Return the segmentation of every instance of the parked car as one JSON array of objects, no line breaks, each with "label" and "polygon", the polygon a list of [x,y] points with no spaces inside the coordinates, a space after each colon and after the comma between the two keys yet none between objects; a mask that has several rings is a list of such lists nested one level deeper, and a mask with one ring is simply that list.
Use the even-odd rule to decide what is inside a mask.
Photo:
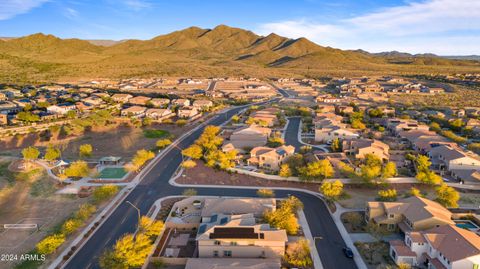
[{"label": "parked car", "polygon": [[344,246],[343,251],[346,257],[351,258],[353,258],[353,252],[349,247],[345,247]]}]

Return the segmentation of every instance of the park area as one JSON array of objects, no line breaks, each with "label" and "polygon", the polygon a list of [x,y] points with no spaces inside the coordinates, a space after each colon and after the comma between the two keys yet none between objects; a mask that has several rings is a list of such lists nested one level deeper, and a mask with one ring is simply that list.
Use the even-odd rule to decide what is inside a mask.
[{"label": "park area", "polygon": [[[7,253],[18,254],[27,253],[33,249],[37,242],[44,238],[49,232],[57,228],[58,223],[70,216],[82,204],[88,201],[90,198],[79,198],[75,196],[56,195],[55,191],[59,188],[58,183],[51,179],[41,167],[33,165],[29,171],[25,172],[13,172],[9,170],[9,165],[13,159],[6,157],[0,157],[0,253]],[[18,230],[4,229],[2,224],[36,224],[39,229],[24,229]],[[12,264],[1,262],[0,269],[12,268]]]}]

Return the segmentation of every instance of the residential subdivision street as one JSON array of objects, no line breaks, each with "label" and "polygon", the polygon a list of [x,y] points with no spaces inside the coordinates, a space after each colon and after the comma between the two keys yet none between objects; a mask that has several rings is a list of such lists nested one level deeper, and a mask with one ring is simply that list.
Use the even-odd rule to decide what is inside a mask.
[{"label": "residential subdivision street", "polygon": [[[71,269],[100,268],[98,260],[104,251],[109,248],[124,234],[134,232],[137,226],[138,217],[137,212],[133,207],[124,201],[129,201],[139,208],[142,215],[147,213],[155,201],[163,197],[181,194],[184,189],[170,185],[169,181],[182,161],[181,149],[186,148],[196,140],[204,129],[200,128],[183,139],[177,147],[173,148],[160,159],[152,169],[145,174],[143,179],[95,232],[92,236],[64,267]],[[277,190],[275,194],[279,199],[291,195],[298,197],[304,204],[304,210],[312,236],[316,239],[315,244],[324,268],[357,268],[353,260],[344,256],[342,249],[345,244],[324,202],[316,196],[298,191]],[[220,188],[209,187],[205,188],[197,187],[198,195],[219,196],[257,197],[255,189]],[[219,125],[225,122],[244,107],[239,107],[220,114],[208,124],[213,125]],[[293,124],[291,130],[286,131],[296,135],[288,136],[287,143],[296,143],[289,137],[297,137],[299,124]]]}]

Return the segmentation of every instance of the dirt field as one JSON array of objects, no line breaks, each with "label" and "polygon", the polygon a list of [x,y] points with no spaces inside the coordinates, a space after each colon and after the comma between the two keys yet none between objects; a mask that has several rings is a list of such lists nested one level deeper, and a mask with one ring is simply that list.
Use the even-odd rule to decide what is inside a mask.
[{"label": "dirt field", "polygon": [[[41,171],[29,180],[23,180],[13,179],[14,174],[2,173],[0,180],[4,187],[0,189],[0,253],[5,254],[15,254],[20,255],[26,253],[34,248],[37,242],[41,240],[48,232],[54,229],[56,225],[65,219],[82,204],[88,201],[88,198],[80,198],[68,196],[54,195],[56,189],[54,181],[48,177],[44,171],[38,170]],[[16,223],[32,223],[38,225],[39,230],[7,230],[3,229],[3,224],[14,224]],[[0,262],[0,269],[12,268],[12,264],[8,264],[4,262]],[[7,161],[3,158],[0,163],[5,164]]]},{"label": "dirt field", "polygon": [[176,138],[192,127],[187,126],[181,127],[169,124],[154,124],[148,127],[137,128],[123,124],[111,126],[102,128],[96,128],[78,137],[61,138],[58,134],[54,134],[49,141],[42,141],[38,134],[31,134],[21,137],[11,137],[0,140],[0,152],[4,155],[19,156],[22,149],[29,146],[45,147],[49,144],[59,146],[62,150],[62,157],[70,160],[78,158],[78,149],[81,144],[91,144],[94,149],[92,158],[97,158],[110,155],[123,157],[128,159],[132,157],[135,152],[140,149],[153,149],[158,138],[145,138],[143,131],[145,129],[159,129],[166,130]]}]

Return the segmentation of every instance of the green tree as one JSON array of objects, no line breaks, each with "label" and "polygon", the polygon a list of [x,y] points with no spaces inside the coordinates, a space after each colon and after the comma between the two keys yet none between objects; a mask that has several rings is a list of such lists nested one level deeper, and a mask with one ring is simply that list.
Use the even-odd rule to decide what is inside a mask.
[{"label": "green tree", "polygon": [[280,176],[286,178],[292,176],[292,172],[289,165],[285,163],[280,166],[279,175]]},{"label": "green tree", "polygon": [[373,118],[379,118],[383,117],[384,114],[382,110],[378,108],[374,108],[376,109],[370,109],[368,112],[369,116]]},{"label": "green tree", "polygon": [[127,234],[121,237],[115,244],[112,252],[106,252],[109,254],[103,256],[101,260],[101,265],[106,266],[104,265],[112,266],[108,268],[132,268],[141,267],[152,250],[153,248],[153,244],[151,240],[147,235],[140,233],[135,236],[132,234]]},{"label": "green tree", "polygon": [[431,130],[436,132],[440,132],[441,131],[441,127],[440,124],[437,123],[437,122],[433,122],[429,125],[430,129]]},{"label": "green tree", "polygon": [[285,141],[280,137],[272,137],[268,139],[267,146],[270,147],[274,148],[279,147],[283,145],[284,145]]},{"label": "green tree", "polygon": [[149,160],[154,158],[155,156],[155,155],[152,151],[148,151],[148,150],[143,149],[137,151],[132,160],[132,165],[135,170],[137,170],[141,167]]},{"label": "green tree", "polygon": [[397,198],[397,193],[396,189],[385,189],[387,190],[382,190],[378,191],[378,197],[380,201],[395,201]]},{"label": "green tree", "polygon": [[194,168],[196,166],[196,162],[192,160],[185,160],[187,161],[183,161],[181,165],[183,168],[188,169]]},{"label": "green tree", "polygon": [[44,156],[45,160],[49,161],[53,161],[59,159],[61,155],[61,153],[60,149],[50,146],[47,147],[47,148]]},{"label": "green tree", "polygon": [[182,119],[178,119],[176,122],[176,125],[180,127],[182,127],[186,125],[187,124],[187,120]]},{"label": "green tree", "polygon": [[447,185],[443,183],[435,189],[437,198],[436,200],[441,204],[446,207],[454,208],[458,207],[458,200],[460,199],[460,195],[454,188]]},{"label": "green tree", "polygon": [[333,176],[334,175],[334,171],[333,167],[329,161],[325,159],[326,160],[322,160],[314,162],[308,163],[306,167],[303,167],[299,169],[300,175],[300,179],[308,181],[317,180],[322,180]]},{"label": "green tree", "polygon": [[333,152],[340,152],[342,150],[342,146],[341,142],[339,138],[336,138],[332,140],[331,148]]},{"label": "green tree", "polygon": [[96,206],[88,203],[81,205],[74,215],[75,218],[80,220],[85,221],[94,213],[95,213],[97,209]]},{"label": "green tree", "polygon": [[312,262],[310,254],[310,250],[308,242],[306,239],[301,239],[293,243],[288,245],[285,254],[285,261],[292,267],[299,267],[304,268],[312,266],[313,262]]},{"label": "green tree", "polygon": [[382,172],[382,178],[386,179],[391,178],[397,175],[397,171],[396,166],[394,162],[389,162],[383,167]]},{"label": "green tree", "polygon": [[293,212],[284,208],[281,208],[274,211],[265,211],[264,216],[265,220],[273,227],[280,229],[285,229],[287,233],[291,235],[295,235],[298,231],[299,226],[297,218]]},{"label": "green tree", "polygon": [[468,145],[468,149],[475,152],[475,153],[480,154],[480,143],[472,143]]},{"label": "green tree", "polygon": [[96,203],[100,203],[112,197],[118,193],[119,189],[119,187],[115,185],[107,184],[109,185],[105,185],[95,188],[92,195],[95,202]]},{"label": "green tree", "polygon": [[138,232],[146,235],[152,239],[153,240],[160,234],[164,226],[163,222],[159,220],[155,220],[150,218],[146,216],[142,216],[139,222],[139,230]]},{"label": "green tree", "polygon": [[30,112],[27,112],[23,111],[18,113],[17,114],[16,116],[18,120],[26,122],[36,122],[40,121],[40,117],[37,115]]},{"label": "green tree", "polygon": [[30,146],[31,147],[24,148],[22,151],[23,158],[27,163],[29,166],[30,162],[31,162],[39,158],[40,152],[37,148]]},{"label": "green tree", "polygon": [[348,212],[343,215],[346,217],[344,217],[347,222],[350,223],[351,226],[353,230],[355,230],[359,228],[362,224],[364,220],[363,216],[358,212]]},{"label": "green tree", "polygon": [[81,160],[71,163],[69,167],[65,169],[65,175],[68,177],[85,177],[89,175],[90,174],[90,170],[87,163],[84,161],[79,161]]},{"label": "green tree", "polygon": [[434,172],[429,170],[425,171],[419,171],[416,176],[416,179],[423,183],[434,185],[439,184],[442,182],[442,178]]},{"label": "green tree", "polygon": [[240,119],[241,118],[237,115],[234,115],[235,116],[232,116],[231,120],[233,121],[231,122],[238,123]]},{"label": "green tree", "polygon": [[291,172],[292,170],[292,175],[297,175],[300,173],[299,169],[305,165],[305,160],[303,156],[303,155],[297,153],[291,156],[286,159],[285,163],[289,165],[290,169]]},{"label": "green tree", "polygon": [[157,148],[162,149],[163,149],[170,145],[171,143],[172,145],[172,141],[169,139],[161,139],[156,142],[156,144]]},{"label": "green tree", "polygon": [[79,153],[80,157],[84,158],[86,157],[90,157],[92,156],[93,148],[91,144],[81,144],[79,148]]},{"label": "green tree", "polygon": [[217,126],[208,125],[210,126],[206,126],[202,134],[194,143],[202,147],[202,149],[206,152],[213,150],[217,150],[219,146],[223,144],[223,139],[217,135],[220,133],[220,128]]},{"label": "green tree", "polygon": [[349,178],[357,178],[357,173],[356,173],[354,168],[351,166],[345,163],[340,161],[338,164],[339,170],[340,168],[340,173],[344,176],[348,177]]},{"label": "green tree", "polygon": [[196,144],[194,144],[189,147],[183,150],[182,151],[182,155],[194,159],[198,159],[202,158],[203,154],[203,152],[202,147]]},{"label": "green tree", "polygon": [[320,192],[324,195],[326,199],[330,201],[334,201],[338,199],[342,193],[343,191],[343,184],[341,181],[337,180],[333,182],[329,182],[327,181],[323,182],[319,189]]},{"label": "green tree", "polygon": [[64,235],[60,234],[53,234],[55,235],[48,236],[39,242],[36,246],[38,253],[47,255],[48,254],[54,253],[59,246],[64,243],[65,239]]},{"label": "green tree", "polygon": [[416,159],[416,166],[418,171],[425,171],[430,169],[431,163],[428,156],[423,155],[419,155]]},{"label": "green tree", "polygon": [[421,197],[422,196],[420,190],[414,187],[410,187],[412,188],[409,190],[409,194],[410,196],[414,196]]},{"label": "green tree", "polygon": [[61,228],[61,233],[65,235],[66,236],[71,234],[76,231],[79,227],[81,227],[83,223],[82,222],[80,219],[67,219],[63,224]]},{"label": "green tree", "polygon": [[66,117],[70,119],[74,119],[75,118],[77,113],[75,113],[77,112],[73,110],[69,110],[68,112],[67,110]]}]

